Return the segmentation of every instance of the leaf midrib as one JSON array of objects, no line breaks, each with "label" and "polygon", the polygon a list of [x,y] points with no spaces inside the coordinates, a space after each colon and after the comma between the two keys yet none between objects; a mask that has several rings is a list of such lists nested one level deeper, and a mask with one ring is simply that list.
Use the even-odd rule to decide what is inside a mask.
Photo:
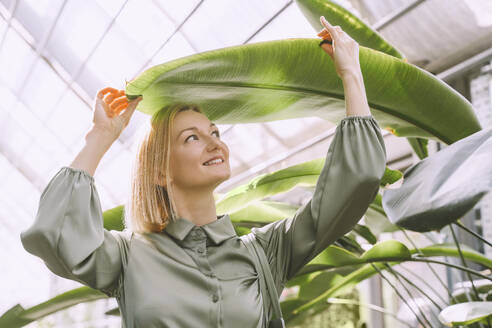
[{"label": "leaf midrib", "polygon": [[[224,87],[238,87],[275,90],[282,90],[296,93],[300,93],[322,95],[340,100],[345,100],[345,97],[339,94],[325,91],[319,91],[311,89],[307,89],[296,87],[292,87],[264,84],[250,84],[242,82],[196,82],[190,81],[186,82],[182,81],[165,80],[160,82],[188,85],[203,85],[205,86],[210,85]],[[406,115],[404,115],[389,108],[372,102],[371,103],[368,99],[369,107],[379,110],[407,122],[415,127],[427,132],[432,135],[438,138],[445,143],[448,144],[454,142],[448,138],[442,135],[436,130],[429,126],[415,120]],[[144,91],[150,87],[146,87]],[[153,81],[149,85],[154,83]]]}]

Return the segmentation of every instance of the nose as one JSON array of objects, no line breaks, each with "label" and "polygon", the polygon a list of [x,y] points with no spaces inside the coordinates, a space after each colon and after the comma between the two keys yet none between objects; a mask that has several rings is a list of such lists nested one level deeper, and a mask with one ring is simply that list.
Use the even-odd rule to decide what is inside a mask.
[{"label": "nose", "polygon": [[210,151],[221,148],[220,147],[220,142],[218,138],[213,136],[207,136],[207,150]]}]

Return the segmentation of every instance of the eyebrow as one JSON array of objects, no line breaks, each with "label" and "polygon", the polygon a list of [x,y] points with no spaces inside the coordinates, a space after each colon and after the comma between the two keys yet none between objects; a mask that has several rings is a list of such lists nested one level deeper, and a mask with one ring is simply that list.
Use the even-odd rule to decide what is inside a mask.
[{"label": "eyebrow", "polygon": [[[179,138],[182,133],[188,130],[198,130],[198,128],[194,126],[184,129],[179,133],[177,138]],[[216,127],[216,124],[215,123],[211,123],[209,127],[209,128],[212,127]]]}]

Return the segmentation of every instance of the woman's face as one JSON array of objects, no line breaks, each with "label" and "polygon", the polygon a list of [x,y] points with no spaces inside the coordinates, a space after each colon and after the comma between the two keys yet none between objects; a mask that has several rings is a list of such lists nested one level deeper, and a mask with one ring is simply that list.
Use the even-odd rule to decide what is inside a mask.
[{"label": "woman's face", "polygon": [[[186,110],[175,115],[172,136],[171,159],[170,166],[172,181],[174,186],[182,189],[195,188],[201,188],[214,190],[215,188],[230,177],[231,173],[229,162],[229,150],[227,146],[220,138],[218,128],[203,114],[190,110]],[[206,166],[204,163],[217,157],[223,160],[219,163],[212,163]]]}]

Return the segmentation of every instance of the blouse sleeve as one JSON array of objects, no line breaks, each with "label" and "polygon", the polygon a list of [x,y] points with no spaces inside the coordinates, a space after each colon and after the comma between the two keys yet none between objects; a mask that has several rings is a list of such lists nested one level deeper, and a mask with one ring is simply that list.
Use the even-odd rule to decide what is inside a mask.
[{"label": "blouse sleeve", "polygon": [[61,168],[48,184],[41,195],[37,214],[33,224],[19,235],[23,246],[28,252],[41,258],[49,269],[56,275],[77,281],[92,288],[97,289],[109,296],[114,296],[118,292],[121,281],[122,264],[127,255],[130,234],[125,231],[109,231],[103,228],[103,217],[99,197],[94,184],[94,178],[86,171],[65,166]]},{"label": "blouse sleeve", "polygon": [[343,118],[337,127],[334,138],[329,147],[324,165],[317,182],[313,196],[306,204],[299,208],[293,217],[276,221],[259,228],[252,228],[252,231],[266,253],[279,295],[286,282],[292,278],[299,270],[338,238],[349,232],[362,217],[378,192],[380,182],[386,168],[386,150],[383,138],[377,123],[372,115],[364,116],[350,116]]}]

